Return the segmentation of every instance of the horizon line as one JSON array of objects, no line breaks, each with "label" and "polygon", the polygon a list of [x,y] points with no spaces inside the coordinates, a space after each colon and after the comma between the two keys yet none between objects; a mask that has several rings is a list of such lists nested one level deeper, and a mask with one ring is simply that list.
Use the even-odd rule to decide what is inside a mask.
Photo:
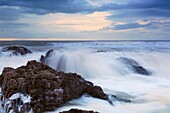
[{"label": "horizon line", "polygon": [[57,41],[55,42],[59,41],[57,42],[63,42],[61,41],[66,42],[76,42],[83,41],[81,42],[85,41],[83,42],[90,41],[88,42],[93,41],[170,41],[170,40],[159,40],[161,39],[157,40],[112,40],[108,39],[110,40],[0,40],[0,42],[7,41],[11,42],[10,41],[12,42],[17,41],[45,41],[43,42],[47,41],[51,42],[49,41]]},{"label": "horizon line", "polygon": [[32,38],[28,39],[30,38],[24,39],[10,38],[3,38],[1,39],[0,37],[0,41],[170,41],[168,38],[168,40],[166,39],[138,39],[140,40],[132,39],[119,39],[121,40],[117,39],[74,39],[60,38],[56,39],[52,38],[44,39],[45,38],[40,38],[34,39]]}]

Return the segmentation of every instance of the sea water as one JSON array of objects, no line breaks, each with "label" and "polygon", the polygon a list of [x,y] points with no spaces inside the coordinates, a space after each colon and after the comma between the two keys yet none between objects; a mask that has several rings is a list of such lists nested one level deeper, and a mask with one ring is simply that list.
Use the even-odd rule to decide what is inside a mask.
[{"label": "sea water", "polygon": [[[50,113],[57,113],[61,111],[68,110],[71,108],[77,108],[87,110],[92,110],[97,111],[103,113],[170,113],[170,68],[170,41],[70,41],[72,42],[66,41],[61,42],[53,41],[9,41],[4,42],[0,42],[0,72],[1,74],[4,67],[11,67],[15,68],[24,65],[26,65],[27,61],[34,60],[40,61],[40,56],[45,54],[48,50],[53,49],[54,51],[47,60],[49,66],[59,71],[78,73],[87,80],[92,81],[96,85],[100,85],[107,94],[113,94],[125,98],[129,99],[133,102],[127,103],[117,101],[113,102],[114,106],[110,104],[106,101],[94,98],[87,96],[82,96],[81,98],[73,100],[67,103],[63,106]],[[139,63],[143,67],[148,70],[152,74],[149,76],[143,75],[136,73],[121,62],[117,59],[122,57],[132,59]],[[21,45],[27,47],[34,53],[23,56],[11,56],[9,52],[2,52],[2,48],[10,45]]]}]

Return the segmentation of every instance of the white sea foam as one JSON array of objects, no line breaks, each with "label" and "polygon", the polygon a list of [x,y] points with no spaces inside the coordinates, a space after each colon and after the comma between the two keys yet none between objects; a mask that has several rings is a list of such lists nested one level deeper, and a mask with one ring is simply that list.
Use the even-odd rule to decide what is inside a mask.
[{"label": "white sea foam", "polygon": [[[121,52],[123,51],[115,52],[109,52],[97,53],[92,50],[85,49],[80,49],[76,51],[69,50],[60,52],[56,51],[48,59],[48,64],[55,69],[60,70],[67,72],[75,72],[81,74],[85,78],[100,86],[109,94],[115,94],[121,96],[125,94],[130,96],[125,96],[133,101],[130,103],[114,103],[117,105],[112,106],[107,102],[100,100],[86,97],[82,97],[82,98],[71,102],[76,105],[69,105],[61,108],[56,111],[56,113],[63,110],[67,110],[70,108],[74,107],[87,110],[90,109],[104,113],[113,113],[113,111],[116,113],[155,113],[159,112],[164,113],[169,113],[170,98],[169,93],[170,95],[170,79],[168,67],[170,67],[170,61],[169,63],[170,54],[162,52]],[[142,66],[152,72],[152,76],[148,76],[136,74],[134,72],[129,70],[116,59],[120,57],[124,57],[131,58],[135,60]]]},{"label": "white sea foam", "polygon": [[[105,92],[109,94],[114,94],[132,100],[132,103],[114,102],[114,106],[110,105],[107,101],[102,100],[84,96],[78,99],[71,101],[64,106],[56,110],[54,113],[58,113],[60,111],[68,110],[71,108],[78,108],[86,110],[91,110],[98,111],[102,113],[166,113],[170,113],[170,75],[170,69],[169,71],[170,64],[169,60],[170,56],[169,48],[170,48],[169,42],[133,42],[118,42],[114,44],[111,42],[96,42],[92,44],[87,42],[85,43],[60,43],[58,46],[58,43],[54,43],[51,49],[54,47],[55,51],[52,56],[48,58],[48,65],[55,69],[60,70],[67,72],[73,72],[78,73],[88,80],[93,82],[94,84],[102,86]],[[27,61],[35,59],[35,60],[39,60],[41,54],[45,54],[45,51],[31,54],[24,56],[10,56],[3,54],[0,55],[0,73],[4,67],[17,67],[23,65],[25,65]],[[131,58],[136,61],[142,66],[153,73],[151,76],[146,76],[134,73],[132,70],[128,70],[122,63],[116,59],[122,57]],[[97,53],[96,51],[101,49],[109,51],[107,52],[101,52]],[[58,48],[67,47],[63,49],[56,49],[57,46]],[[79,47],[84,47],[82,49]],[[89,48],[85,50],[84,48]],[[72,46],[72,48],[68,47]]]},{"label": "white sea foam", "polygon": [[31,102],[31,97],[30,96],[26,96],[21,93],[16,93],[12,95],[9,99],[10,100],[14,100],[20,98],[22,98],[20,99],[24,102],[22,103],[27,103]]},{"label": "white sea foam", "polygon": [[23,65],[26,65],[27,62],[31,60],[39,60],[41,55],[45,53],[46,52],[41,52],[37,53],[38,52],[34,53],[22,56],[21,55],[15,56],[11,56],[7,53],[3,53],[0,57],[0,75],[4,67],[11,67],[16,68]]},{"label": "white sea foam", "polygon": [[16,104],[17,108],[18,106],[18,111],[21,112],[21,108],[24,106],[22,105],[26,103],[30,103],[31,101],[31,97],[28,95],[24,95],[21,93],[16,93],[14,94],[10,97],[7,99],[5,99],[4,105],[4,109],[8,110],[6,111],[2,111],[5,113],[7,112],[12,113],[14,112],[12,108],[11,110],[12,102],[10,101],[16,100],[20,98],[21,100],[20,101],[24,103],[22,104],[20,103]]}]

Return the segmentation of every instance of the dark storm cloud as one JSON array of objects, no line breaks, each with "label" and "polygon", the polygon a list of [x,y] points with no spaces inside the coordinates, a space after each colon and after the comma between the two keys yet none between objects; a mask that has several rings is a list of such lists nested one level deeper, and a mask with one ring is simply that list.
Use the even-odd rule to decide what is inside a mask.
[{"label": "dark storm cloud", "polygon": [[144,0],[140,2],[135,2],[137,3],[133,2],[126,6],[133,8],[138,9],[143,9],[144,8],[149,9],[153,8],[162,9],[170,9],[170,4],[169,0]]},{"label": "dark storm cloud", "polygon": [[[170,17],[169,12],[170,7],[170,3],[169,0],[144,0],[136,2],[133,2],[129,1],[128,3],[124,4],[107,3],[100,6],[96,6],[90,5],[87,1],[83,0],[0,0],[0,20],[6,21],[9,20],[15,20],[19,18],[23,17],[23,15],[27,13],[32,14],[42,15],[50,13],[91,13],[95,11],[104,11],[117,10],[118,14],[113,16],[110,16],[109,19],[116,18],[128,17],[137,16],[141,17],[146,16],[153,16]],[[14,7],[19,7],[17,8],[12,8]]]},{"label": "dark storm cloud", "polygon": [[[13,37],[14,33],[16,34],[16,37],[29,36],[27,37],[33,36],[35,35],[40,37],[46,35],[42,35],[43,32],[41,32],[41,27],[37,30],[28,29],[23,32],[19,32],[23,28],[29,27],[28,28],[36,27],[39,25],[34,25],[28,20],[34,20],[34,16],[26,15],[27,14],[43,15],[53,13],[66,13],[68,14],[73,13],[71,14],[78,13],[92,13],[96,11],[102,12],[105,11],[111,11],[108,13],[112,13],[115,15],[108,16],[110,17],[106,18],[114,22],[113,23],[117,21],[124,22],[127,24],[119,25],[113,25],[103,28],[104,29],[118,30],[135,29],[140,28],[153,29],[153,32],[157,27],[162,26],[164,26],[164,31],[168,31],[170,26],[169,27],[170,23],[148,22],[148,24],[140,24],[135,21],[143,19],[148,19],[151,17],[159,17],[167,19],[169,19],[170,15],[169,13],[170,9],[170,0],[127,0],[126,2],[108,3],[103,4],[99,6],[95,6],[91,4],[85,0],[0,0],[0,37]],[[47,33],[46,37],[50,37],[48,36],[51,33]],[[33,33],[33,31],[39,31],[38,33]],[[21,18],[24,18],[22,21]],[[26,20],[25,22],[24,20],[25,18]],[[54,38],[56,35],[55,33]]]},{"label": "dark storm cloud", "polygon": [[0,20],[10,21],[14,20],[18,20],[17,19],[22,17],[23,15],[22,14],[22,10],[18,9],[14,7],[10,7],[6,6],[7,7],[0,7]]},{"label": "dark storm cloud", "polygon": [[20,9],[25,11],[23,12],[30,13],[42,14],[53,13],[61,12],[64,13],[71,13],[86,12],[88,13],[96,11],[106,11],[110,10],[127,9],[149,9],[153,8],[160,9],[170,9],[170,4],[169,0],[144,0],[136,2],[129,1],[129,3],[123,4],[107,3],[103,5],[97,7],[97,6],[90,5],[87,1],[83,0],[1,0],[0,2],[0,6],[18,6],[22,8]]},{"label": "dark storm cloud", "polygon": [[105,4],[98,8],[101,10],[112,10],[127,9],[154,9],[152,8],[159,9],[170,9],[170,4],[169,0],[140,0],[142,1],[138,0],[139,1],[135,0],[137,1],[129,1],[128,3],[124,4],[119,4],[111,3]]},{"label": "dark storm cloud", "polygon": [[95,11],[95,7],[90,5],[89,3],[84,0],[0,0],[0,20],[6,21],[11,20],[17,20],[17,19],[22,17],[25,14],[31,14],[42,15],[52,13],[77,13],[84,12],[88,13],[93,12]]},{"label": "dark storm cloud", "polygon": [[170,1],[168,0],[143,0],[139,1],[140,0],[136,1],[135,3],[135,1],[127,3],[128,4],[106,4],[102,6],[101,5],[101,10],[112,10],[110,9],[118,11],[117,12],[117,14],[112,15],[107,18],[111,20],[113,20],[111,19],[118,18],[127,18],[142,17],[140,18],[145,17],[168,17],[169,19],[170,15],[169,13],[170,11]]},{"label": "dark storm cloud", "polygon": [[64,13],[75,13],[80,12],[89,11],[93,10],[93,7],[92,7],[88,4],[89,3],[83,0],[1,0],[0,2],[0,6],[20,6],[18,7],[24,8],[25,12],[30,13],[42,14],[51,13],[63,12]]}]

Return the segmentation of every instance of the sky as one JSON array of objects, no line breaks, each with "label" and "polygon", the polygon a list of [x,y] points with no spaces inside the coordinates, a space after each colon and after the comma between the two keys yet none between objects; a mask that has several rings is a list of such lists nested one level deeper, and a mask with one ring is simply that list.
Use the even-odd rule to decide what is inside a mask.
[{"label": "sky", "polygon": [[170,40],[170,0],[0,0],[0,40]]}]

